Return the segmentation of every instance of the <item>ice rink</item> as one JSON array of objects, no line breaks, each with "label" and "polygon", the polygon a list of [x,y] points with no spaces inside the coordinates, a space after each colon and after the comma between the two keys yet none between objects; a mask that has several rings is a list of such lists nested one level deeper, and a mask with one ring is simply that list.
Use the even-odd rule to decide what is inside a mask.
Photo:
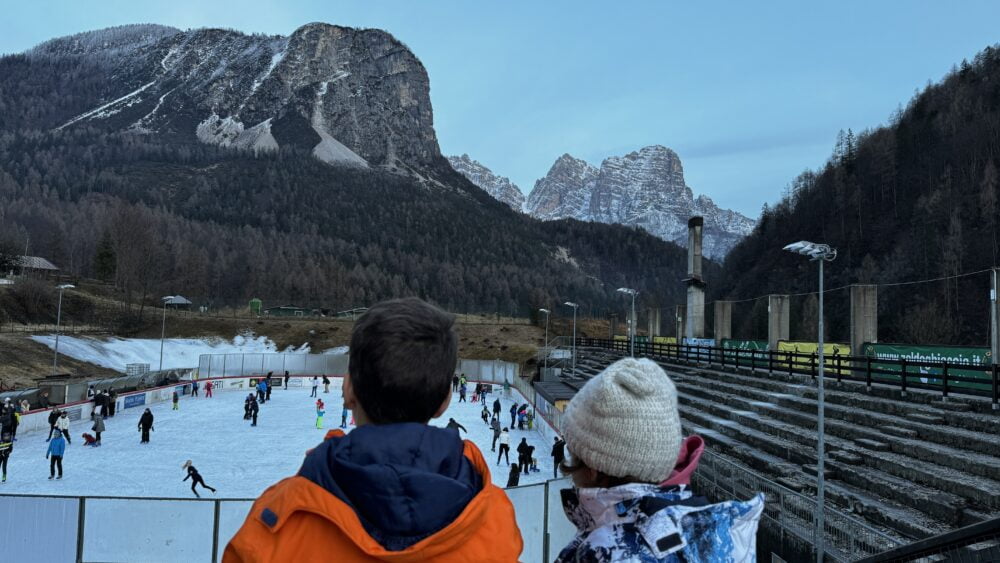
[{"label": "ice rink", "polygon": [[[325,430],[315,429],[315,399],[309,398],[311,386],[275,388],[270,401],[261,406],[257,428],[243,420],[243,402],[249,390],[221,391],[212,398],[184,396],[177,411],[173,411],[169,402],[150,404],[155,420],[150,444],[141,444],[137,424],[144,407],[121,410],[107,421],[100,448],[82,446],[82,433],[91,431],[91,420],[74,421],[70,430],[72,439],[63,461],[64,479],[48,481],[46,433],[19,433],[10,458],[6,482],[0,488],[3,492],[86,496],[193,497],[182,464],[189,458],[217,494],[198,488],[203,498],[254,498],[274,482],[297,473],[306,451],[320,442],[327,429],[339,427],[342,406],[341,379],[333,377],[330,392],[324,394],[321,384],[319,394],[326,404]],[[505,487],[510,465],[496,465],[496,454],[491,452],[492,431],[481,421],[481,404],[459,403],[456,392],[445,415],[430,424],[443,427],[452,416],[469,431],[460,435],[475,442],[489,462],[494,484]],[[534,456],[538,461],[540,472],[521,475],[520,485],[539,483],[552,478],[551,446],[538,432],[511,430],[511,460],[516,462],[516,447],[523,436],[536,448]],[[500,423],[509,425],[511,400],[499,392],[487,398],[490,407],[495,396],[500,396],[503,409]],[[525,399],[514,390],[511,395],[523,404]]]}]

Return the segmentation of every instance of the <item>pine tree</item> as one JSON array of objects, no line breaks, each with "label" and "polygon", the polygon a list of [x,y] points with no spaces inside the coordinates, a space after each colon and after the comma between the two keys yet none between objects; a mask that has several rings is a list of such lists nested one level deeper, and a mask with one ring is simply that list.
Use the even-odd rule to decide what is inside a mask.
[{"label": "pine tree", "polygon": [[110,279],[115,275],[116,263],[116,257],[113,243],[109,230],[104,230],[95,252],[94,259],[94,273],[97,278],[105,281]]}]

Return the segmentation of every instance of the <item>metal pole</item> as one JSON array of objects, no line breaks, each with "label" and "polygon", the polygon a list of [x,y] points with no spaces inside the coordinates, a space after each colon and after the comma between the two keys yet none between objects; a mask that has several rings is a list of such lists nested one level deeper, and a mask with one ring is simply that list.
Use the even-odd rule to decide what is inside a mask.
[{"label": "metal pole", "polygon": [[823,563],[825,554],[825,524],[824,519],[825,513],[824,438],[824,421],[825,407],[824,384],[824,292],[824,258],[819,258],[819,305],[818,338],[819,376],[818,383],[818,454],[817,477],[818,481],[817,494],[817,514],[816,535],[817,563]]},{"label": "metal pole", "polygon": [[635,357],[635,344],[636,322],[635,299],[635,292],[632,292],[632,299],[631,316],[630,327],[631,336],[630,347],[630,353],[633,358]]},{"label": "metal pole", "polygon": [[545,344],[544,342],[545,349],[544,368],[547,369],[547,359],[549,355],[548,342],[549,344],[548,338],[549,318],[550,314],[546,313],[545,338]]},{"label": "metal pole", "polygon": [[59,342],[61,318],[61,305],[64,289],[60,288],[58,304],[56,334],[54,351],[53,370],[53,374],[54,376],[57,372],[58,350]]},{"label": "metal pole", "polygon": [[576,325],[577,311],[577,307],[574,307],[573,326],[573,335],[572,358],[572,371],[573,375],[576,375],[575,371],[576,355]]},{"label": "metal pole", "polygon": [[163,350],[164,346],[165,328],[165,322],[166,304],[164,301],[163,309],[161,329],[161,343],[160,352],[159,367],[159,371],[162,371]]}]

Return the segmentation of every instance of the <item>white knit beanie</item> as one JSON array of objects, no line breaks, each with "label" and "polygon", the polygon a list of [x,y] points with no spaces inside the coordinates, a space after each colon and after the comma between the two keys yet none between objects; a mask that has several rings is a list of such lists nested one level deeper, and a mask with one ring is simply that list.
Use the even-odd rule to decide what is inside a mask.
[{"label": "white knit beanie", "polygon": [[659,483],[667,478],[676,464],[682,439],[681,427],[677,406],[677,393],[673,382],[657,364],[647,359],[626,358],[616,362],[585,384],[569,403],[563,421],[563,435],[571,455],[591,468],[613,477],[634,477],[642,482]]}]

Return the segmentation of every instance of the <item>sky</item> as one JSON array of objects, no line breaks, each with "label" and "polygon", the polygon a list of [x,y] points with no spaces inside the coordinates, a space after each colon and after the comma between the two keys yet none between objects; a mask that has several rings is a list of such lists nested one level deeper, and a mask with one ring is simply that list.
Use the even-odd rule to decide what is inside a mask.
[{"label": "sky", "polygon": [[764,2],[600,2],[563,0],[492,2],[455,1],[219,0],[121,1],[42,0],[35,2],[5,2],[0,27],[0,53],[19,52],[52,37],[127,23],[157,23],[181,28],[216,27],[285,35],[312,21],[385,29],[410,46],[429,72],[436,131],[444,155],[468,154],[527,192],[565,152],[599,166],[602,159],[658,143],[676,150],[683,163],[687,182],[697,194],[707,194],[719,204],[757,218],[763,204],[778,201],[785,186],[803,170],[820,167],[830,155],[838,130],[877,128],[930,81],[938,81],[957,63],[1000,41],[1000,1],[840,1],[823,3],[779,0]]}]

